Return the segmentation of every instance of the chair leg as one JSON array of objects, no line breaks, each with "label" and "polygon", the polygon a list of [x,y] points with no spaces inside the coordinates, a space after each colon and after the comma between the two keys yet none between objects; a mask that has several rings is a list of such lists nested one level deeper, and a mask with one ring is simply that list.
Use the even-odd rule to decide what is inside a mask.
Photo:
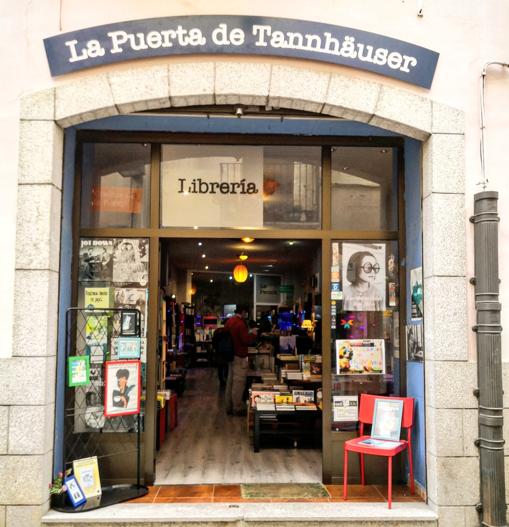
[{"label": "chair leg", "polygon": [[410,490],[412,495],[415,494],[415,486],[413,470],[413,458],[411,449],[411,445],[409,445],[407,449],[408,451],[409,468],[410,486]]},{"label": "chair leg", "polygon": [[347,499],[347,488],[348,482],[347,484],[348,474],[348,452],[345,447],[344,452],[344,470],[343,491],[343,497],[346,502]]},{"label": "chair leg", "polygon": [[365,486],[365,469],[364,458],[364,454],[360,453],[362,454],[359,454],[360,458],[360,465],[361,481],[361,485],[364,486]]},{"label": "chair leg", "polygon": [[392,507],[392,456],[389,456],[388,459],[388,508],[391,509]]}]

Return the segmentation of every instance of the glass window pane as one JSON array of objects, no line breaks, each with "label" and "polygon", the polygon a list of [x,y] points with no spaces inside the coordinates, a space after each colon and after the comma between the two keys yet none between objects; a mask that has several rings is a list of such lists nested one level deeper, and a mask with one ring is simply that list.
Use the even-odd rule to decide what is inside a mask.
[{"label": "glass window pane", "polygon": [[333,241],[332,246],[331,279],[331,339],[332,403],[333,409],[332,430],[340,430],[355,426],[353,422],[341,419],[341,408],[349,406],[342,397],[366,393],[387,395],[399,393],[399,280],[397,242],[379,242]]},{"label": "glass window pane", "polygon": [[81,207],[81,226],[86,228],[109,227],[148,227],[150,210],[150,146],[142,144],[94,143],[85,143],[83,149]]},{"label": "glass window pane", "polygon": [[333,147],[331,155],[332,177],[332,216],[331,221],[333,229],[366,231],[373,230],[397,230],[397,182],[396,149],[377,147]]},{"label": "glass window pane", "polygon": [[311,147],[216,145],[163,145],[162,150],[161,177],[161,226],[168,227],[256,228],[270,227],[287,228],[319,228],[321,215],[321,148]]}]

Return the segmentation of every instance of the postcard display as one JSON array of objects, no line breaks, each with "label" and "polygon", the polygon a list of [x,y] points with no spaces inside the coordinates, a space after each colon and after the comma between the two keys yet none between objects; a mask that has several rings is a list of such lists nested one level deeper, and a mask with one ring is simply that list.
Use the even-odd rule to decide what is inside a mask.
[{"label": "postcard display", "polygon": [[350,430],[355,427],[358,416],[358,394],[365,393],[382,395],[397,394],[397,379],[393,378],[394,360],[399,358],[399,278],[397,242],[338,242],[332,242],[331,279],[330,300],[331,304],[332,370],[332,430]]},{"label": "postcard display", "polygon": [[[134,455],[138,473],[133,475],[139,485],[140,435],[143,430],[144,406],[142,402],[146,384],[146,330],[148,303],[148,271],[149,245],[147,239],[106,238],[81,238],[79,252],[78,295],[78,307],[70,309],[67,314],[66,385],[66,409],[64,463],[67,470],[77,459],[97,456],[100,470],[102,457]],[[113,443],[111,434],[116,434]],[[114,479],[115,474],[107,474]]]}]

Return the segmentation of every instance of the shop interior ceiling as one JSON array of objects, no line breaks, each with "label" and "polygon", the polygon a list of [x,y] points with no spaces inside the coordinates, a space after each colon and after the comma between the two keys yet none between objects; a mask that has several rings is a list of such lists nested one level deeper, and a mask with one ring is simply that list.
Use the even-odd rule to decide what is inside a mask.
[{"label": "shop interior ceiling", "polygon": [[293,240],[256,239],[251,243],[246,243],[240,239],[194,239],[167,239],[163,241],[161,249],[163,258],[168,259],[172,265],[179,269],[193,271],[196,275],[203,274],[212,277],[214,273],[227,275],[231,274],[235,265],[240,264],[239,255],[244,254],[249,258],[243,262],[251,273],[278,274],[291,274],[308,269],[318,252],[320,245],[319,240]]}]

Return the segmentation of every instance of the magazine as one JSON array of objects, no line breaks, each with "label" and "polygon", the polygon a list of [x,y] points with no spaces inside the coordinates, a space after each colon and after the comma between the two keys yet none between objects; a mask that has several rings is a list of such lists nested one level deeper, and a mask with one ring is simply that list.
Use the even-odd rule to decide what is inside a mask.
[{"label": "magazine", "polygon": [[391,449],[400,445],[404,442],[400,441],[380,440],[378,439],[369,438],[359,442],[358,444],[363,445],[370,446],[378,448],[387,449]]}]

